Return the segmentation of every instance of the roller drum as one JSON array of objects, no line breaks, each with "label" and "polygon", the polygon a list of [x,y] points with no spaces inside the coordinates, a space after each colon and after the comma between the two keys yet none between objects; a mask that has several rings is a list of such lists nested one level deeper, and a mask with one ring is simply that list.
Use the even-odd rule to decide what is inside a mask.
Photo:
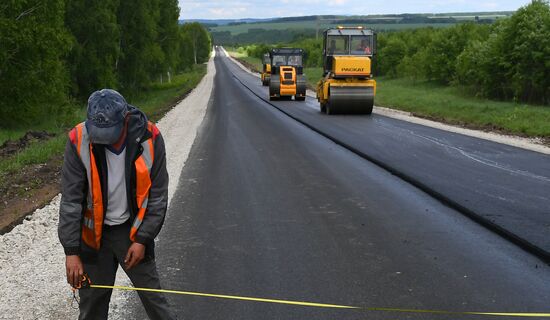
[{"label": "roller drum", "polygon": [[296,88],[296,100],[300,101],[304,101],[306,96],[307,84],[306,76],[302,74],[303,75],[297,75]]},{"label": "roller drum", "polygon": [[262,82],[263,86],[268,86],[270,81],[270,76],[268,75],[264,75],[263,81]]},{"label": "roller drum", "polygon": [[272,100],[276,99],[280,97],[280,75],[271,75],[271,78],[269,84],[269,90],[270,100]]},{"label": "roller drum", "polygon": [[330,114],[371,114],[373,109],[374,101],[374,88],[369,86],[331,86],[330,87],[329,99],[327,107]]}]

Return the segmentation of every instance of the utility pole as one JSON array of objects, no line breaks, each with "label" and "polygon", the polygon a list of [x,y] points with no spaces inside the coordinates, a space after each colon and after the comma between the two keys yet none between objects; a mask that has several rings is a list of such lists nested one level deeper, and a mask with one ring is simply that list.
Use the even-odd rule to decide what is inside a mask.
[{"label": "utility pole", "polygon": [[316,41],[318,40],[319,36],[320,20],[320,16],[316,16]]}]

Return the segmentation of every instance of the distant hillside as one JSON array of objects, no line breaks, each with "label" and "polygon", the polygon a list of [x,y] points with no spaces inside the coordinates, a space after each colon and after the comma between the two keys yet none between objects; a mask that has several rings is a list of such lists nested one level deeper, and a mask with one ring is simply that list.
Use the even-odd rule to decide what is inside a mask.
[{"label": "distant hillside", "polygon": [[265,22],[273,20],[275,18],[261,19],[243,18],[245,19],[187,19],[179,20],[180,24],[182,24],[192,22],[198,22],[202,24],[209,25],[216,25],[221,26],[250,23]]},{"label": "distant hillside", "polygon": [[440,13],[434,14],[430,13],[410,14],[380,15],[317,15],[305,16],[264,18],[262,19],[253,18],[233,19],[185,19],[179,20],[180,24],[191,22],[198,22],[210,26],[215,26],[219,27],[217,31],[226,31],[226,29],[231,29],[236,26],[249,25],[244,27],[234,28],[237,32],[233,32],[233,30],[229,30],[232,34],[241,32],[246,29],[262,27],[263,23],[276,23],[299,22],[304,23],[304,27],[309,27],[312,22],[319,23],[326,26],[328,20],[337,23],[340,21],[372,21],[373,24],[401,21],[402,23],[408,20],[420,20],[425,21],[428,19],[453,19],[458,21],[463,20],[473,20],[477,17],[482,20],[492,20],[512,15],[514,11],[503,11],[499,12],[484,12]]},{"label": "distant hillside", "polygon": [[316,15],[306,16],[286,17],[267,19],[268,21],[275,22],[305,21],[320,20],[367,20],[371,19],[376,20],[398,20],[406,18],[444,18],[467,19],[472,19],[477,16],[481,19],[494,19],[500,17],[506,17],[512,15],[515,11],[502,11],[500,12],[472,12],[450,13],[436,13],[438,14],[428,13],[402,14],[374,15]]},{"label": "distant hillside", "polygon": [[451,26],[457,23],[469,21],[479,23],[491,23],[498,19],[506,18],[515,12],[467,12],[469,13],[413,14],[378,15],[350,15],[346,16],[340,15],[319,15],[292,17],[286,17],[267,19],[216,20],[199,20],[208,27],[212,34],[215,43],[223,45],[261,43],[272,44],[291,41],[297,38],[318,36],[324,29],[340,25],[347,26],[355,26],[359,25],[373,29],[379,32],[427,27],[442,28]]},{"label": "distant hillside", "polygon": [[482,12],[450,13],[430,14],[432,13],[414,14],[374,15],[354,15],[356,16],[331,15],[288,17],[265,19],[217,20],[201,20],[210,25],[217,24],[217,26],[211,28],[211,32],[224,32],[228,31],[232,35],[236,35],[247,32],[251,29],[280,30],[291,29],[324,29],[332,26],[341,25],[365,25],[375,29],[384,30],[401,29],[409,27],[415,28],[421,26],[426,26],[440,24],[454,24],[458,22],[471,21],[477,21],[483,23],[490,23],[497,19],[506,17],[512,15],[512,11],[505,12]]}]

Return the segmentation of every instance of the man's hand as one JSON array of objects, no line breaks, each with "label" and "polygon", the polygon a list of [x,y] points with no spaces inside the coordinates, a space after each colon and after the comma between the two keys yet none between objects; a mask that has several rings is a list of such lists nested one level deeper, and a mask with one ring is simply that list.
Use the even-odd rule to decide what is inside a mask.
[{"label": "man's hand", "polygon": [[127,271],[136,265],[144,259],[145,251],[145,247],[143,244],[137,243],[133,243],[128,250],[126,257],[124,262],[126,266]]},{"label": "man's hand", "polygon": [[80,257],[77,255],[66,256],[66,269],[67,281],[73,288],[77,288],[84,273],[83,266]]}]

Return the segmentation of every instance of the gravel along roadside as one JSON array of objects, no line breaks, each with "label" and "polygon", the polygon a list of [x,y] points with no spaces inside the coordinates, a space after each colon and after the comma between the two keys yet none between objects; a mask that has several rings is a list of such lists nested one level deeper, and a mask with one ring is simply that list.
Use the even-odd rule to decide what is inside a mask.
[{"label": "gravel along roadside", "polygon": [[[78,314],[76,303],[72,305],[72,294],[65,278],[64,254],[57,236],[57,226],[60,195],[58,195],[46,206],[36,211],[10,232],[0,236],[0,319],[43,320],[47,319],[56,320],[76,319]],[[170,178],[169,193],[170,199],[175,192],[180,175],[207,108],[212,90],[215,71],[213,60],[214,52],[208,64],[208,70],[206,75],[196,88],[181,102],[168,113],[158,122],[158,126],[165,140],[167,153],[167,165]],[[137,299],[137,294],[133,293],[115,291],[112,297],[110,319],[126,319],[124,307],[129,299]],[[126,285],[130,283],[125,274],[120,270],[117,276],[117,284]]]}]

